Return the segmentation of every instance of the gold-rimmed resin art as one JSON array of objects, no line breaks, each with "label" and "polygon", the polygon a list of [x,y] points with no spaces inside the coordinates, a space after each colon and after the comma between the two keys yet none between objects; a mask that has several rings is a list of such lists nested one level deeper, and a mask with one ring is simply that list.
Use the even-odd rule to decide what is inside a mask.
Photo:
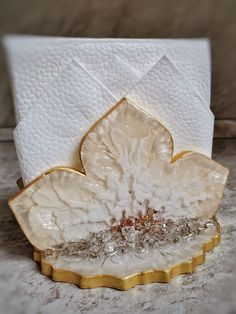
[{"label": "gold-rimmed resin art", "polygon": [[[213,220],[224,190],[228,174],[228,169],[209,158],[198,153],[186,151],[173,157],[173,140],[168,130],[153,117],[125,99],[124,98],[94,124],[85,135],[79,146],[79,160],[81,165],[79,170],[67,167],[57,167],[49,170],[34,180],[10,199],[9,204],[26,236],[35,248],[34,259],[41,263],[42,273],[49,276],[54,280],[74,283],[83,288],[103,286],[126,290],[138,284],[144,284],[152,282],[167,282],[178,274],[193,271],[196,266],[204,262],[205,252],[217,245],[220,240],[219,224]],[[106,239],[99,242],[98,238],[106,232]]]}]

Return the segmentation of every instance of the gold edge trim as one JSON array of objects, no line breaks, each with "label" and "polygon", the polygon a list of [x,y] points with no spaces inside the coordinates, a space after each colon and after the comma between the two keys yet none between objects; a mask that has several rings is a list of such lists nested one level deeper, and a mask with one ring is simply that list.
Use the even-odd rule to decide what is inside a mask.
[{"label": "gold edge trim", "polygon": [[193,256],[191,260],[175,265],[169,269],[161,270],[150,270],[133,274],[123,278],[119,278],[111,275],[102,275],[84,276],[77,272],[70,271],[63,269],[56,269],[49,263],[44,260],[42,252],[35,248],[33,257],[34,261],[39,262],[41,266],[41,273],[49,277],[54,281],[75,284],[82,288],[86,289],[90,288],[107,287],[119,290],[127,290],[136,286],[152,283],[167,283],[180,274],[191,273],[195,270],[195,268],[205,262],[206,253],[216,247],[220,242],[220,225],[217,223],[217,234],[210,240],[202,245],[202,248],[197,255]]},{"label": "gold edge trim", "polygon": [[[203,244],[203,246],[198,255],[194,256],[191,260],[174,266],[170,269],[162,270],[151,270],[134,274],[124,278],[118,278],[114,276],[104,275],[84,276],[78,273],[62,269],[56,269],[50,264],[43,260],[42,252],[35,248],[34,255],[34,260],[41,264],[41,270],[42,274],[49,276],[55,281],[59,281],[71,283],[79,285],[82,288],[109,287],[121,290],[127,290],[139,284],[145,284],[153,282],[168,282],[177,275],[185,273],[192,273],[197,265],[204,264],[205,257],[205,253],[212,249],[220,243],[220,232],[218,229],[218,234],[208,242]],[[60,171],[64,170],[76,173],[83,176],[86,175],[81,158],[81,151],[82,145],[88,134],[91,130],[121,104],[127,100],[123,98],[116,104],[104,115],[86,132],[79,145],[79,157],[81,165],[77,168],[75,168],[64,166],[60,166],[49,169],[37,177],[25,186],[23,186],[22,180],[18,180],[17,184],[21,190],[16,193],[9,200],[8,204],[11,208],[11,202],[21,193],[44,176],[54,171]],[[159,123],[161,124],[163,128],[167,131],[171,139],[172,145],[172,158],[170,162],[173,163],[177,162],[180,158],[184,158],[186,154],[195,152],[188,151],[184,151],[174,156],[173,155],[173,139],[169,131],[159,122],[157,118],[144,111],[133,103],[133,105],[150,116]],[[196,153],[210,160],[214,161],[203,154]],[[228,173],[227,174],[224,186],[226,183]],[[223,195],[223,191],[222,190],[221,199]],[[229,170],[223,166],[228,172]]]},{"label": "gold edge trim", "polygon": [[[83,143],[84,143],[89,133],[115,110],[120,106],[126,104],[127,102],[129,103],[140,111],[152,118],[155,121],[161,125],[163,129],[167,132],[170,138],[171,142],[171,154],[172,156],[170,162],[171,163],[175,161],[173,158],[174,144],[173,138],[170,132],[163,124],[159,122],[157,118],[143,109],[139,107],[127,98],[123,97],[122,99],[115,104],[113,104],[111,108],[104,114],[94,123],[88,129],[83,136],[78,146],[78,151],[77,149],[78,156],[78,160],[79,164],[77,167],[63,166],[64,165],[53,167],[48,169],[28,183],[24,185],[22,177],[17,180],[16,183],[20,190],[10,197],[8,201],[9,206],[11,207],[11,202],[24,191],[32,185],[38,181],[45,176],[55,171],[67,171],[76,173],[79,175],[86,176],[86,171],[84,168],[81,155]],[[187,152],[191,151],[185,151],[177,156],[183,155]]]},{"label": "gold edge trim", "polygon": [[[226,186],[228,174],[229,174],[229,169],[224,166],[220,163],[200,153],[188,150],[185,150],[175,155],[173,154],[174,150],[174,141],[172,136],[170,132],[163,124],[159,122],[158,118],[138,106],[131,101],[127,98],[124,97],[114,105],[91,126],[84,135],[81,140],[77,151],[78,155],[79,163],[78,167],[61,166],[57,166],[49,169],[45,171],[30,182],[24,185],[22,178],[19,178],[16,183],[21,190],[18,191],[8,199],[8,204],[11,208],[11,202],[24,191],[43,177],[55,171],[67,171],[76,173],[79,175],[84,176],[86,175],[86,171],[83,166],[82,158],[81,153],[83,144],[86,139],[88,135],[94,128],[111,114],[115,109],[121,105],[125,104],[128,102],[140,111],[146,114],[162,126],[168,134],[170,138],[171,142],[171,152],[172,150],[170,164],[172,164],[176,162],[180,159],[185,157],[185,155],[190,154],[197,154],[211,161],[221,165],[226,171],[227,169],[227,174],[225,180],[224,187]],[[220,199],[222,199],[224,190],[223,188]]]}]

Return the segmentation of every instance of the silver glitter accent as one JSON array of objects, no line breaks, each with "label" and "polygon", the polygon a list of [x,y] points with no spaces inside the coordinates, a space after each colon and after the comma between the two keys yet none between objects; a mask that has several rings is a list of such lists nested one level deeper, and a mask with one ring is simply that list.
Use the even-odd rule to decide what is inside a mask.
[{"label": "silver glitter accent", "polygon": [[139,243],[136,243],[134,248],[136,253],[144,253],[146,249],[145,246],[146,245],[142,242],[137,242]]},{"label": "silver glitter accent", "polygon": [[205,223],[205,227],[209,229],[211,229],[215,227],[215,226],[214,222],[210,221],[208,221]]},{"label": "silver glitter accent", "polygon": [[122,233],[122,234],[129,243],[134,243],[138,234],[138,231],[133,227],[123,227],[121,231]]},{"label": "silver glitter accent", "polygon": [[136,218],[123,216],[118,225],[113,226],[110,228],[93,234],[87,239],[82,239],[76,242],[62,243],[44,251],[45,257],[55,258],[60,257],[76,257],[80,259],[90,259],[105,261],[115,255],[133,254],[138,257],[140,254],[144,254],[151,250],[158,250],[159,247],[170,244],[175,245],[186,239],[190,241],[207,229],[211,229],[216,227],[214,220],[205,220],[201,218],[182,218],[175,221],[171,219],[160,219],[156,213],[152,211],[147,213],[147,215]]},{"label": "silver glitter accent", "polygon": [[116,255],[117,250],[117,246],[116,242],[110,242],[106,243],[106,244],[104,248],[105,255],[110,256],[114,255],[115,253]]}]

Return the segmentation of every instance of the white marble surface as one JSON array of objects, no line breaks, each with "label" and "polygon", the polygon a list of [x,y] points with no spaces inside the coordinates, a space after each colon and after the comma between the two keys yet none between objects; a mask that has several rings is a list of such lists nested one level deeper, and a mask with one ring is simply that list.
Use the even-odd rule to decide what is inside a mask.
[{"label": "white marble surface", "polygon": [[19,176],[19,170],[14,148],[12,142],[0,142],[0,196],[1,200],[0,213],[0,314],[18,314],[55,313],[59,314],[80,313],[137,313],[204,313],[210,313],[231,314],[236,313],[236,140],[215,140],[214,153],[214,158],[229,167],[231,171],[224,199],[217,215],[222,227],[222,242],[212,253],[208,253],[205,265],[201,266],[191,275],[181,275],[168,284],[152,284],[145,286],[139,286],[125,292],[104,288],[88,290],[83,290],[71,284],[55,283],[48,278],[41,275],[37,264],[32,261],[32,247],[25,238],[17,224],[6,203],[7,198],[16,190],[15,181]]}]

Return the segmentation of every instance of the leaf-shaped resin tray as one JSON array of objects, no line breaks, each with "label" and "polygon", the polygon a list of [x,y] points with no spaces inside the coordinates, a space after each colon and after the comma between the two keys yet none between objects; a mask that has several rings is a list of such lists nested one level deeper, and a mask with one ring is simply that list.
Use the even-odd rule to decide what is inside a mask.
[{"label": "leaf-shaped resin tray", "polygon": [[167,129],[154,118],[123,98],[87,132],[80,145],[78,159],[80,163],[80,170],[64,167],[51,169],[36,179],[9,200],[9,204],[28,239],[36,249],[33,258],[41,263],[42,273],[56,280],[74,283],[86,288],[105,286],[125,290],[136,285],[159,281],[166,282],[178,274],[193,271],[194,267],[204,262],[205,252],[220,242],[219,225],[213,219],[222,196],[228,173],[228,169],[201,154],[186,151],[173,157],[173,140]]}]

